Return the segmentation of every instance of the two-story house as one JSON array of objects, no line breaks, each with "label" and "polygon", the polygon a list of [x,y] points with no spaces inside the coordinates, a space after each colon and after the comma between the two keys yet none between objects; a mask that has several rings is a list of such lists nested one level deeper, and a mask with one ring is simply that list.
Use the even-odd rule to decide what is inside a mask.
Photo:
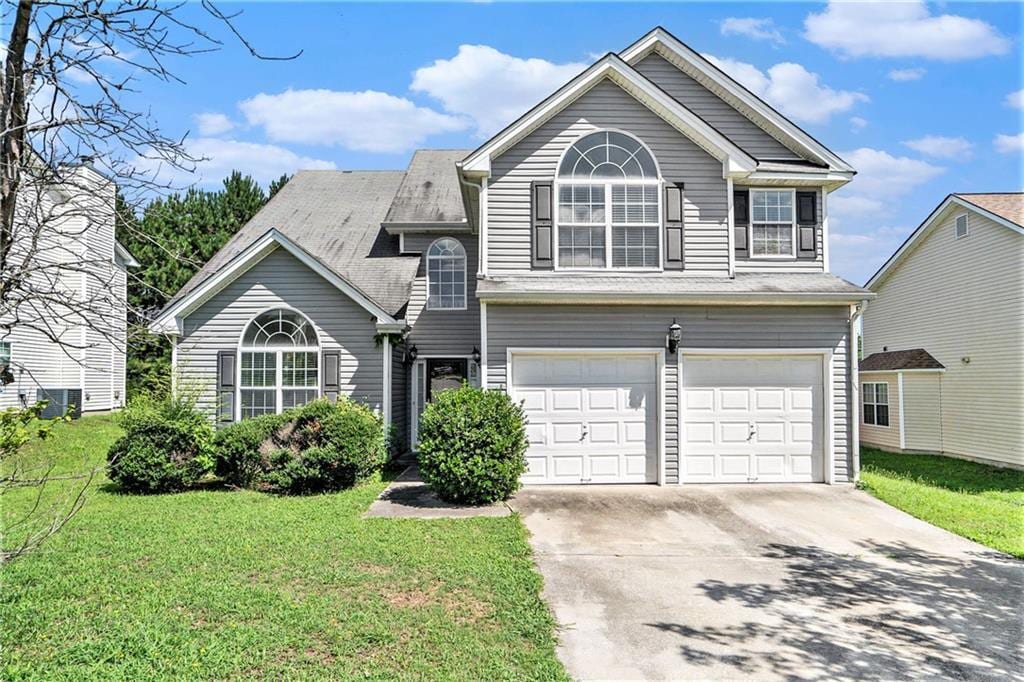
[{"label": "two-story house", "polygon": [[860,303],[872,294],[829,273],[828,195],[855,175],[841,158],[660,27],[620,53],[606,55],[477,149],[417,151],[405,172],[301,172],[174,297],[152,326],[175,337],[176,375],[201,389],[201,405],[222,423],[284,409],[321,395],[347,394],[379,409],[401,439],[415,449],[418,415],[435,392],[465,381],[506,391],[525,406],[529,439],[527,483],[846,482],[857,477],[856,351],[850,342]]},{"label": "two-story house", "polygon": [[127,269],[140,265],[115,238],[115,185],[89,166],[76,166],[47,174],[47,181],[25,180],[17,198],[12,248],[7,255],[5,277],[15,278],[22,271],[27,279],[8,300],[9,311],[0,320],[0,370],[10,382],[0,386],[0,409],[28,406],[43,398],[50,402],[46,414],[56,415],[71,407],[73,414],[117,409],[126,403]]}]

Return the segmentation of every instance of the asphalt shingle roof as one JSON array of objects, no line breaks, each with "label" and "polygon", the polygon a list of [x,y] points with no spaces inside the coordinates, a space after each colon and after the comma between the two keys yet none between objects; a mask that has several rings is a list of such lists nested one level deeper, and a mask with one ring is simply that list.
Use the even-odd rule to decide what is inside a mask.
[{"label": "asphalt shingle roof", "polygon": [[1008,220],[1024,228],[1024,193],[1020,192],[1006,193],[958,193],[954,195],[963,200]]},{"label": "asphalt shingle roof", "polygon": [[879,352],[862,359],[859,365],[860,371],[893,371],[915,369],[944,369],[944,366],[924,349],[919,348],[906,350]]},{"label": "asphalt shingle roof", "polygon": [[394,202],[383,221],[384,224],[447,223],[467,222],[456,166],[471,150],[450,150],[419,150],[414,153],[402,182],[396,194]]}]

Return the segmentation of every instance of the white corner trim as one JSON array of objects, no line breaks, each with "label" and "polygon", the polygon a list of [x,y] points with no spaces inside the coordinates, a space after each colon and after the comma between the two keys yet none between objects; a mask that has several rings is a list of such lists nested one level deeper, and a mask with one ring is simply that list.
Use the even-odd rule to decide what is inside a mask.
[{"label": "white corner trim", "polygon": [[391,426],[391,422],[392,406],[391,402],[392,392],[392,364],[390,336],[384,334],[382,343],[383,351],[383,403],[382,408],[384,426],[387,428]]},{"label": "white corner trim", "polygon": [[283,248],[305,265],[325,279],[382,322],[397,322],[394,318],[344,278],[325,266],[290,239],[272,228],[263,236],[240,253],[226,265],[173,305],[163,311],[150,325],[151,332],[160,333],[180,334],[182,330],[181,321],[232,282],[278,248]]},{"label": "white corner trim", "polygon": [[731,278],[735,277],[735,239],[734,232],[735,220],[734,197],[734,184],[732,178],[726,178],[727,194],[727,227],[728,231],[727,235],[728,251],[728,276]]},{"label": "white corner trim", "polygon": [[865,287],[871,289],[881,284],[890,272],[899,265],[920,240],[928,234],[938,225],[940,216],[952,205],[958,205],[968,210],[979,214],[1019,234],[1024,236],[1024,228],[1004,218],[951,194],[945,198],[911,234],[896,251],[867,282]]},{"label": "white corner trim", "polygon": [[830,232],[829,227],[828,196],[829,192],[823,187],[820,193],[821,199],[822,223],[822,253],[823,269],[825,273],[830,273]]},{"label": "white corner trim", "polygon": [[901,450],[906,449],[905,427],[904,416],[904,391],[903,372],[897,372],[897,389],[899,408],[899,419],[898,423],[899,431],[899,440]]}]

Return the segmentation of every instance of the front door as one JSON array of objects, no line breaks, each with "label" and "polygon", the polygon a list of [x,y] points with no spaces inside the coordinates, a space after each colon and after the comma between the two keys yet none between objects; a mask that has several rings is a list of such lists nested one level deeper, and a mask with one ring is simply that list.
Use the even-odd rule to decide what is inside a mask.
[{"label": "front door", "polygon": [[426,399],[428,403],[436,393],[445,390],[460,387],[468,378],[468,361],[464,358],[429,358],[426,364],[427,381],[426,386]]}]

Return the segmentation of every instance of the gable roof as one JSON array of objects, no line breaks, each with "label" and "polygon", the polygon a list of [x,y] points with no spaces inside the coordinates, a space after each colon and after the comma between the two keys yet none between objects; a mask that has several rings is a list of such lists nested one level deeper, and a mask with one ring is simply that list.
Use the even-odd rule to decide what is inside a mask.
[{"label": "gable roof", "polygon": [[398,313],[407,303],[419,259],[399,255],[398,238],[387,234],[380,226],[405,175],[403,171],[300,171],[196,273],[165,307],[158,321],[182,309],[181,302],[234,261],[247,254],[253,255],[252,247],[271,236],[278,245],[292,245],[324,267],[326,271],[344,279],[376,306],[391,315]]},{"label": "gable roof", "polygon": [[411,160],[389,210],[383,221],[383,226],[388,229],[446,227],[468,224],[456,164],[472,150],[463,149],[447,150],[417,150]]},{"label": "gable roof", "polygon": [[918,348],[906,350],[878,352],[868,356],[860,361],[859,372],[885,371],[918,370],[926,369],[931,370],[941,370],[945,367],[924,349]]},{"label": "gable roof", "polygon": [[956,193],[955,196],[973,205],[978,208],[1005,219],[1020,227],[1024,227],[1024,192],[1006,192],[1004,193]]},{"label": "gable roof", "polygon": [[609,79],[627,92],[724,164],[730,173],[750,174],[757,166],[756,160],[727,137],[617,56],[610,52],[468,155],[461,164],[462,172],[487,174],[490,170],[490,161],[516,144],[546,121],[605,79]]},{"label": "gable roof", "polygon": [[703,85],[749,118],[756,124],[788,146],[795,145],[796,149],[840,172],[855,173],[854,169],[841,158],[766,102],[659,25],[619,54],[629,64],[634,65],[654,51]]},{"label": "gable roof", "polygon": [[864,285],[871,290],[880,284],[909,254],[917,244],[921,240],[939,223],[939,219],[949,207],[956,205],[974,211],[1024,236],[1024,226],[1009,217],[1021,210],[1019,206],[1015,209],[1011,206],[1015,196],[1018,201],[1024,201],[1024,193],[1008,193],[1002,194],[994,193],[982,194],[950,194],[939,204]]}]

